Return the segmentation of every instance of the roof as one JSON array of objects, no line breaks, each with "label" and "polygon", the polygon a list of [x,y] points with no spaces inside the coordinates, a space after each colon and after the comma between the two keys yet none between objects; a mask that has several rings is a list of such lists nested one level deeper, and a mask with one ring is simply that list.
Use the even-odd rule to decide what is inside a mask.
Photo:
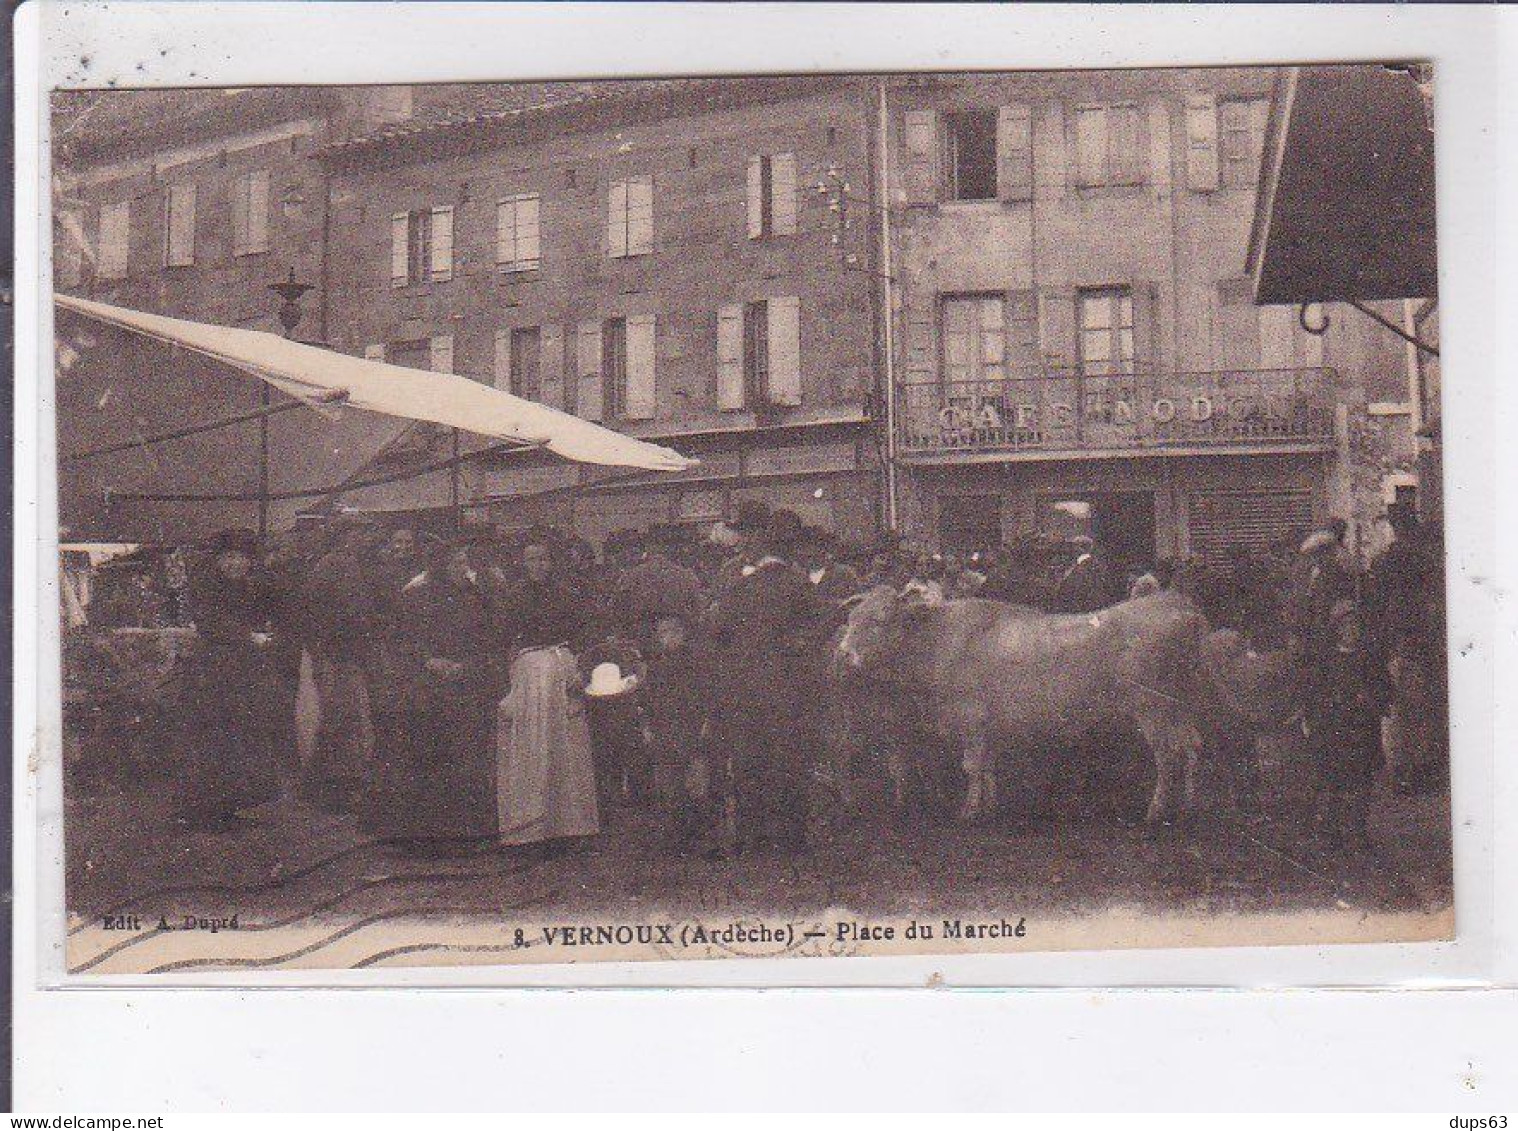
[{"label": "roof", "polygon": [[1426,69],[1414,64],[1361,64],[1293,68],[1284,74],[1274,98],[1247,261],[1258,304],[1296,304],[1331,301],[1370,301],[1435,295],[1437,289],[1435,224],[1434,143],[1428,85],[1419,81]]}]

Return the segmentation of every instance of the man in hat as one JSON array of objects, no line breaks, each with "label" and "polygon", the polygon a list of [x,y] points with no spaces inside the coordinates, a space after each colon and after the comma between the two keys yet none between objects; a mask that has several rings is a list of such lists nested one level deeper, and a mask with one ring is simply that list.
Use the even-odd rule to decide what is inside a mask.
[{"label": "man in hat", "polygon": [[1055,610],[1070,613],[1087,613],[1097,611],[1113,603],[1116,598],[1111,569],[1091,538],[1080,535],[1069,543],[1073,556],[1061,576],[1055,591]]},{"label": "man in hat", "polygon": [[715,696],[713,727],[714,747],[723,761],[726,795],[725,836],[736,850],[768,847],[794,851],[804,848],[808,798],[804,787],[807,756],[814,744],[810,710],[817,697],[813,659],[818,608],[814,587],[791,558],[802,528],[797,515],[783,510],[773,515],[765,532],[752,537],[753,558],[717,602],[711,618]]},{"label": "man in hat", "polygon": [[710,596],[713,604],[718,603],[746,571],[750,571],[757,557],[759,543],[770,528],[772,515],[769,507],[760,501],[745,499],[738,503],[735,516],[729,528],[737,540],[733,553],[718,567],[712,584]]}]

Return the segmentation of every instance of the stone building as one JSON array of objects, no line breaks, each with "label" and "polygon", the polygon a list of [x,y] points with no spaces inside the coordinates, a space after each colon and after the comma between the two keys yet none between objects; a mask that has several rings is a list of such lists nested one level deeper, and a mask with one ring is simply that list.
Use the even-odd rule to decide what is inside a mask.
[{"label": "stone building", "polygon": [[[344,498],[345,506],[367,511],[439,512],[458,502],[472,520],[507,527],[550,521],[598,541],[616,529],[701,523],[729,514],[743,496],[794,509],[808,522],[855,536],[875,528],[878,474],[866,406],[874,383],[875,325],[867,208],[848,201],[868,192],[869,86],[849,79],[759,79],[417,89],[412,119],[338,142],[318,154],[330,185],[331,341],[335,348],[420,368],[447,369],[699,457],[700,466],[679,476],[606,477],[605,472],[512,452]],[[376,466],[434,465],[455,439],[420,425],[385,452]]]},{"label": "stone building", "polygon": [[1334,516],[1348,519],[1356,543],[1369,550],[1373,524],[1413,466],[1409,361],[1402,341],[1347,308],[1310,310],[1308,326],[1326,315],[1330,327],[1320,335],[1304,330],[1292,306],[1256,307],[1245,261],[1275,74],[1266,68],[928,76],[890,80],[887,169],[898,350],[895,354],[894,440],[899,468],[893,495],[903,528],[944,546],[972,547],[1027,533],[1092,533],[1131,566],[1189,554],[1218,559],[1233,545],[1266,547]]}]

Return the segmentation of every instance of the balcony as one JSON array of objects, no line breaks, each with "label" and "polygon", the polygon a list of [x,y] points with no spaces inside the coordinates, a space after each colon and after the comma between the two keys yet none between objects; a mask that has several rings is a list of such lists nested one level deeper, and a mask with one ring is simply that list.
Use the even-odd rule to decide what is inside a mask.
[{"label": "balcony", "polygon": [[1165,373],[1129,373],[1096,375],[1066,370],[1043,370],[998,380],[906,385],[897,388],[898,453],[919,462],[952,462],[966,458],[1007,459],[1158,453],[1189,454],[1220,450],[1298,451],[1328,449],[1334,442],[1333,370],[1320,368]]}]

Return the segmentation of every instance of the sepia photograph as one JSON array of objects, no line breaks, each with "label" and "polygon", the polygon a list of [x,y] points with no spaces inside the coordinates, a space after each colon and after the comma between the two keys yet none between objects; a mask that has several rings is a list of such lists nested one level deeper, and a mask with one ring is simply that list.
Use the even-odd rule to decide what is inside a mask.
[{"label": "sepia photograph", "polygon": [[130,88],[81,72],[49,97],[59,608],[62,822],[67,974],[99,976],[609,962],[1427,942],[1455,937],[1434,161],[1435,67],[1416,59],[1286,66],[814,73],[413,84]]}]

